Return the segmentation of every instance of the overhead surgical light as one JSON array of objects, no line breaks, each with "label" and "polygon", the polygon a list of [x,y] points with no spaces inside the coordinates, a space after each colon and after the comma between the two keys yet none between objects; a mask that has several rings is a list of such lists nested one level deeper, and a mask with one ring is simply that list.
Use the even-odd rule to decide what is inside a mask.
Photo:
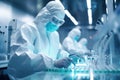
[{"label": "overhead surgical light", "polygon": [[[66,15],[69,16],[67,17],[71,19],[70,20],[75,24],[73,25],[78,25],[78,21],[72,16],[68,10],[64,10]],[[62,4],[60,1],[61,0],[54,0],[61,3]]]}]

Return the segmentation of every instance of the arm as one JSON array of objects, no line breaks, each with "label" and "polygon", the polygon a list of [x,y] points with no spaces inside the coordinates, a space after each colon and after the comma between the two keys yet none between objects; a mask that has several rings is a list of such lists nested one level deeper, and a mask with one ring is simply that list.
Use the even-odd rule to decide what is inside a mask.
[{"label": "arm", "polygon": [[27,52],[33,53],[34,47],[33,43],[35,39],[35,35],[34,37],[35,32],[34,34],[33,31],[31,27],[27,25],[23,25],[20,29],[20,30],[16,32],[12,38],[11,46],[12,50],[12,52],[17,53],[15,54],[19,55],[23,53],[29,53]]},{"label": "arm", "polygon": [[[35,38],[36,38],[34,29],[27,25],[23,25],[25,26],[22,26],[20,30],[16,32],[12,41],[12,46],[11,44],[13,55],[10,60],[8,65],[8,69],[7,69],[9,74],[15,77],[24,77],[28,75],[33,74],[35,72],[42,71],[46,69],[51,68],[53,66],[53,62],[52,59],[51,59],[48,57],[44,55],[40,54],[35,54],[34,51],[34,43],[33,45]],[[50,64],[45,64],[48,63]]]}]

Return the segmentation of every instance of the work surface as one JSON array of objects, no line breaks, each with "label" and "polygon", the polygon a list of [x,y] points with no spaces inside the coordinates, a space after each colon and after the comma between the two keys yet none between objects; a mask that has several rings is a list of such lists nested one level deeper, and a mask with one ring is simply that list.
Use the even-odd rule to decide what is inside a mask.
[{"label": "work surface", "polygon": [[43,72],[37,72],[24,78],[18,80],[120,80],[120,69],[112,68],[113,67],[109,67],[107,68],[100,68],[96,69],[98,68],[95,69],[89,68],[73,69],[49,69]]},{"label": "work surface", "polygon": [[[14,79],[17,80],[120,80],[120,67],[106,66],[100,65],[102,66],[91,66],[93,67],[82,66],[84,67],[78,66],[71,69],[57,69],[59,68],[53,69],[49,69],[42,72],[37,72],[33,74],[23,78],[19,79]],[[8,67],[7,66],[8,62],[7,60],[5,61],[1,61],[0,64],[1,64],[0,68]]]}]

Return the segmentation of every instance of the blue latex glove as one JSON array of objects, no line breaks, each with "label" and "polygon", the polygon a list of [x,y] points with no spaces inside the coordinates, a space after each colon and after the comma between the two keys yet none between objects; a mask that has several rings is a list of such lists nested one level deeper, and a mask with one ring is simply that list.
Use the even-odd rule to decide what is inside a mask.
[{"label": "blue latex glove", "polygon": [[54,64],[55,67],[60,68],[68,68],[71,63],[71,59],[68,57],[66,57],[55,61]]}]

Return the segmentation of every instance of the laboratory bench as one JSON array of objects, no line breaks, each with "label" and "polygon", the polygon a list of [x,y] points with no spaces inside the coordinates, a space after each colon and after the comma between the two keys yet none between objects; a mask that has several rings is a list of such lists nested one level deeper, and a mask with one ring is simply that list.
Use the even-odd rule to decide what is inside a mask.
[{"label": "laboratory bench", "polygon": [[[102,66],[95,66],[89,67],[91,66],[87,67],[89,66],[81,66],[83,67],[79,66],[75,67],[66,69],[67,68],[60,68],[48,69],[41,72],[37,72],[28,76],[23,78],[18,78],[14,80],[120,80],[120,67],[111,66],[105,65],[107,66],[100,65]],[[10,80],[8,76],[7,71],[8,61],[6,60],[4,61],[0,61],[0,80]],[[11,80],[13,80],[12,78]]]},{"label": "laboratory bench", "polygon": [[108,67],[109,66],[105,67],[91,68],[80,68],[74,69],[76,68],[68,69],[63,68],[61,69],[56,68],[54,69],[48,69],[44,71],[40,72],[37,72],[33,74],[23,78],[19,79],[16,80],[120,80],[120,68],[118,69],[110,66]]}]

